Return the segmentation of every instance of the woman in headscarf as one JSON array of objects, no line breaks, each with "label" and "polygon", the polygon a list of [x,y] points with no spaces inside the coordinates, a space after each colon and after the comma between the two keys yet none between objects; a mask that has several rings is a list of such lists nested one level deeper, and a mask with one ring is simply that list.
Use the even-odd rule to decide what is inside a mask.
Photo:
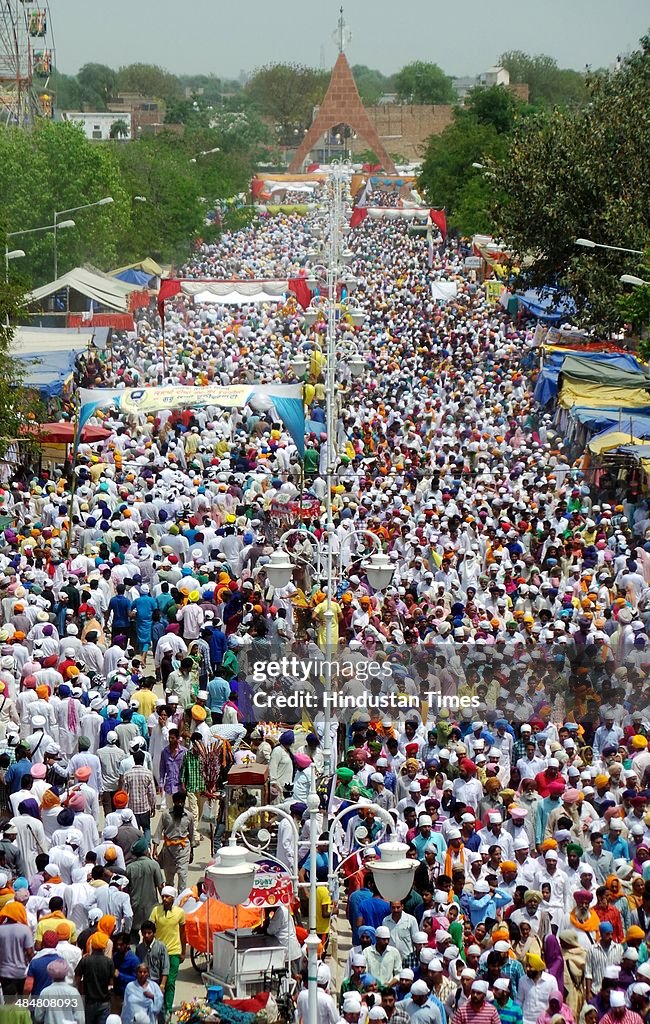
[{"label": "woman in headscarf", "polygon": [[584,1000],[584,985],[587,950],[581,943],[579,935],[572,927],[561,932],[558,936],[564,961],[564,985],[566,1002],[572,1011],[575,1019],[580,1013]]},{"label": "woman in headscarf", "polygon": [[536,1024],[551,1024],[551,1021],[557,1016],[567,1024],[576,1024],[574,1016],[570,1008],[564,1001],[561,991],[560,990],[551,993],[548,999],[548,1009],[537,1018]]},{"label": "woman in headscarf", "polygon": [[[544,940],[542,956],[546,964],[546,971],[555,978],[560,993],[564,992],[564,963],[561,946],[555,934],[549,933]],[[553,1012],[562,1012],[560,1009]]]},{"label": "woman in headscarf", "polygon": [[630,924],[631,916],[628,901],[621,880],[615,875],[611,875],[607,877],[605,884],[607,891],[609,904],[619,911],[622,921],[624,931],[627,931]]},{"label": "woman in headscarf", "polygon": [[542,944],[537,934],[533,932],[530,923],[522,919],[518,925],[519,933],[519,937],[513,944],[513,949],[518,960],[523,964],[525,961],[526,955],[530,952],[542,956]]},{"label": "woman in headscarf", "polygon": [[644,870],[644,866],[650,856],[650,848],[645,842],[638,844],[632,863],[633,871],[645,879]]},{"label": "woman in headscarf", "polygon": [[146,1014],[149,1024],[157,1024],[158,1018],[163,1006],[163,994],[158,984],[150,979],[148,966],[144,963],[140,963],[136,969],[136,980],[128,983],[125,988],[124,1001],[121,1013],[122,1024],[133,1024],[136,1015]]},{"label": "woman in headscarf", "polygon": [[630,912],[631,913],[643,905],[643,897],[645,886],[645,882],[641,873],[633,873],[631,881],[631,891],[627,896],[627,900]]},{"label": "woman in headscarf", "polygon": [[598,1019],[598,1011],[597,1007],[589,1003],[585,1003],[580,1011],[579,1024],[595,1024]]}]

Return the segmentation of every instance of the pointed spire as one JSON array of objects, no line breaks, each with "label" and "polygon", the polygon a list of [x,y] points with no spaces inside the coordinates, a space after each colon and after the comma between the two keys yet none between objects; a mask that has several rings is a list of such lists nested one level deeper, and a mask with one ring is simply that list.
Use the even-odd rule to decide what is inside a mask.
[{"label": "pointed spire", "polygon": [[[349,64],[345,54],[341,48],[335,64],[326,95],[311,126],[293,158],[289,168],[290,173],[298,173],[310,151],[327,131],[340,124],[346,124],[356,132],[376,154],[386,173],[396,174],[396,167],[379,138],[378,134],[363,105]],[[344,27],[342,8],[338,27],[341,34]]]}]

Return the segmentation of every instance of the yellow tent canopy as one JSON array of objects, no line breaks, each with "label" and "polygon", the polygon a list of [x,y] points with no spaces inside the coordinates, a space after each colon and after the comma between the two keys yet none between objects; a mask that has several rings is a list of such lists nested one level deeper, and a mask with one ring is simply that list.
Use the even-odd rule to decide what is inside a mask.
[{"label": "yellow tent canopy", "polygon": [[560,407],[567,409],[577,405],[592,408],[644,408],[650,405],[650,392],[643,388],[618,388],[564,377],[559,400]]},{"label": "yellow tent canopy", "polygon": [[624,445],[647,446],[649,440],[631,436],[629,431],[619,430],[621,431],[612,431],[603,436],[593,439],[588,445],[589,450],[595,454],[600,454],[615,449]]}]

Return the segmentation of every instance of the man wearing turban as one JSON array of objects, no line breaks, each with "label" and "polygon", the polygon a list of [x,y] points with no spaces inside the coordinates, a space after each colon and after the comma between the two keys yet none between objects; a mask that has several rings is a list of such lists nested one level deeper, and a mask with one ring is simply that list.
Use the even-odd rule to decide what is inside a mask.
[{"label": "man wearing turban", "polygon": [[46,990],[47,998],[43,997],[42,1001],[36,1003],[33,1013],[35,1024],[60,1024],[63,1020],[73,1022],[77,1024],[84,1024],[86,1016],[82,999],[78,989],[73,985],[66,981],[68,970],[68,963],[64,958],[58,957],[47,965],[47,973],[51,981]]},{"label": "man wearing turban", "polygon": [[517,990],[517,1002],[521,1005],[523,1016],[523,1024],[535,1024],[538,1018],[548,1006],[549,998],[557,989],[556,979],[546,971],[546,965],[543,959],[537,954],[533,952],[528,952],[525,957],[525,976],[520,980]]}]

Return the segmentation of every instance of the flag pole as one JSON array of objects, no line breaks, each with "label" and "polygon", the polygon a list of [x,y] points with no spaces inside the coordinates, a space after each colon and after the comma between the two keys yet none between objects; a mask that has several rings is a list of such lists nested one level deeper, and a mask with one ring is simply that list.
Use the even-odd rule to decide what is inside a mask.
[{"label": "flag pole", "polygon": [[76,469],[80,440],[80,403],[79,392],[77,388],[75,396],[74,438],[72,460],[72,473],[70,489],[70,497],[68,509],[68,534],[66,544],[66,556],[69,558],[72,541],[72,527],[73,505],[76,488]]}]

